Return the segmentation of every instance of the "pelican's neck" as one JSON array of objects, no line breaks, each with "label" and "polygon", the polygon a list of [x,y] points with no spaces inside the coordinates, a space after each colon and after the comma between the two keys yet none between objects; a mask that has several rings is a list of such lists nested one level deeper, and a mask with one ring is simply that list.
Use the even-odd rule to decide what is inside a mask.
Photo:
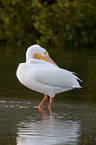
[{"label": "pelican's neck", "polygon": [[[42,60],[31,58],[30,60],[26,60],[25,64],[26,63],[28,64],[41,63],[49,63],[47,62]],[[50,62],[50,64],[51,64],[51,63]]]},{"label": "pelican's neck", "polygon": [[45,64],[46,66],[50,66],[56,68],[60,68],[52,63],[48,62],[42,60],[36,59],[31,58],[30,60],[25,62],[27,64],[35,64],[33,65],[40,64]]}]

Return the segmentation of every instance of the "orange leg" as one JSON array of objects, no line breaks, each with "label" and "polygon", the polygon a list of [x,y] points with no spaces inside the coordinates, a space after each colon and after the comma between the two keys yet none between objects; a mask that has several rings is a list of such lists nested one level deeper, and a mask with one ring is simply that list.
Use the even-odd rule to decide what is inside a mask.
[{"label": "orange leg", "polygon": [[48,94],[47,96],[46,93],[44,98],[39,105],[38,108],[44,108],[43,103],[44,105],[44,103],[48,98]]},{"label": "orange leg", "polygon": [[48,108],[51,108],[51,106],[53,102],[53,98],[50,97],[50,100]]}]

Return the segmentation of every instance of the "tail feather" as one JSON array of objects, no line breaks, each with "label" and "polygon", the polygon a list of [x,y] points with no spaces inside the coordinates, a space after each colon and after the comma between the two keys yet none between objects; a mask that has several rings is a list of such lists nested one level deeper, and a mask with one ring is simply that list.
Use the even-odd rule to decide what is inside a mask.
[{"label": "tail feather", "polygon": [[82,80],[77,77],[77,76],[73,74],[75,78],[81,82],[84,82]]}]

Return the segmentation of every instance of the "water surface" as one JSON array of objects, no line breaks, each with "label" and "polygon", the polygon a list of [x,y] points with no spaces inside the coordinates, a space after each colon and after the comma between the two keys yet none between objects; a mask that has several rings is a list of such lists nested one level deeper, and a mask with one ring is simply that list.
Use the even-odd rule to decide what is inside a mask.
[{"label": "water surface", "polygon": [[54,103],[52,109],[48,110],[46,106],[49,104],[45,104],[45,109],[38,109],[34,106],[40,102],[37,100],[26,100],[20,99],[12,101],[11,98],[9,98],[5,100],[7,101],[0,101],[0,131],[0,142],[2,142],[2,145],[9,144],[16,145],[14,144],[23,145],[28,145],[32,144],[37,145],[39,144],[44,145],[44,144],[49,145],[59,144],[60,145],[64,145],[68,144],[73,145],[79,145],[79,144],[83,145],[90,143],[95,145],[96,141],[96,111],[96,105],[83,104],[79,103],[68,103],[70,102],[63,103],[59,101]]}]

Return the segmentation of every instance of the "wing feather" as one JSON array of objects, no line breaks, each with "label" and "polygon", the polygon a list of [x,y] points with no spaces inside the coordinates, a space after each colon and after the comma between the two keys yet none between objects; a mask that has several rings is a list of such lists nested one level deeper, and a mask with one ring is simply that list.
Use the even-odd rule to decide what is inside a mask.
[{"label": "wing feather", "polygon": [[73,87],[71,88],[76,87],[80,87],[80,86],[77,80],[78,78],[69,71],[68,71],[64,69],[56,68],[58,69],[47,69],[49,70],[45,69],[39,69],[38,71],[36,70],[32,71],[34,72],[32,73],[35,80],[46,85],[48,85],[56,87],[66,88]]}]

